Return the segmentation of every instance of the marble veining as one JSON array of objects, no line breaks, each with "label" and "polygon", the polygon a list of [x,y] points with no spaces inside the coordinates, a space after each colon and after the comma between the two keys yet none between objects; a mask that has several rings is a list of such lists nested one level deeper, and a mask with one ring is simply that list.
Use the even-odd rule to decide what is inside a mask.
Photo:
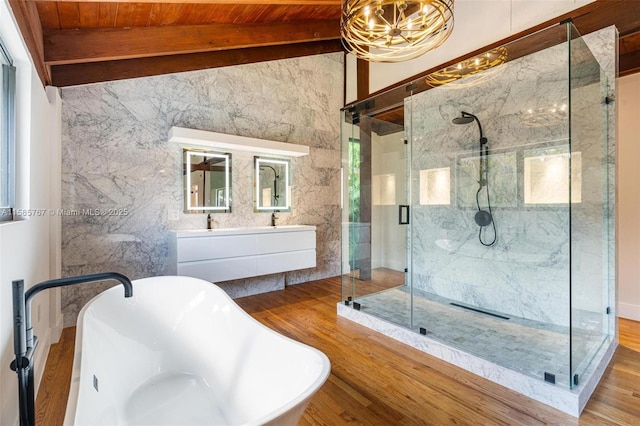
[{"label": "marble veining", "polygon": [[[432,338],[428,333],[426,336],[404,327],[363,311],[359,311],[340,302],[337,306],[337,313],[341,316],[392,338],[400,342],[492,381],[576,417],[580,414],[614,353],[617,343],[609,339],[596,349],[594,356],[596,362],[591,363],[585,375],[585,379],[579,386],[569,389],[565,386],[554,385],[543,381],[485,358],[465,351],[448,343]],[[497,346],[498,351],[502,346]]]},{"label": "marble veining", "polygon": [[[338,314],[393,338],[577,417],[598,383],[617,346],[615,311],[615,102],[604,102],[606,96],[615,97],[617,29],[610,27],[571,42],[570,52],[567,43],[510,61],[489,77],[454,91],[456,83],[420,93],[405,99],[405,130],[410,139],[411,192],[420,193],[420,171],[450,169],[450,204],[430,205],[412,199],[411,259],[408,277],[412,298],[404,287],[364,296],[355,289],[360,311],[339,303]],[[572,168],[581,160],[579,179],[579,198],[573,180],[554,185],[552,180],[545,182],[545,191],[556,194],[572,193],[573,203],[544,204],[524,203],[524,159],[540,152],[560,154],[572,152]],[[478,130],[475,123],[460,127],[450,122],[464,110],[480,118],[491,154],[489,180],[499,241],[491,248],[478,243],[478,228],[473,219],[478,175]],[[450,307],[451,300],[512,318],[508,321]],[[556,386],[543,381],[545,371],[556,375]],[[573,65],[570,75],[566,64],[569,53]],[[419,326],[427,329],[426,337],[417,333]]]},{"label": "marble veining", "polygon": [[[420,193],[420,171],[447,168],[451,170],[451,203],[444,205],[424,205],[413,199],[412,252],[425,254],[412,257],[412,282],[415,288],[468,304],[536,321],[565,326],[570,322],[569,297],[576,308],[602,313],[609,297],[601,292],[609,287],[613,238],[612,211],[614,181],[605,176],[614,166],[615,134],[606,130],[613,128],[601,99],[612,90],[602,83],[600,66],[606,66],[602,75],[612,76],[615,29],[608,28],[571,44],[573,64],[570,80],[567,65],[568,44],[564,43],[506,63],[492,78],[459,90],[452,90],[446,86],[422,92],[405,101],[406,130],[411,139],[412,192]],[[572,204],[530,204],[524,198],[526,157],[550,150],[568,153],[570,143],[572,152],[581,152],[581,200]],[[489,189],[498,238],[495,246],[485,247],[478,242],[478,227],[474,221],[478,175],[478,129],[476,124],[454,125],[451,121],[462,110],[479,116],[489,147]],[[547,192],[567,190],[568,181],[543,188]],[[481,208],[488,209],[484,193],[480,193]],[[484,240],[491,240],[494,231],[487,227]],[[603,316],[600,322],[603,329],[609,325]],[[601,134],[607,134],[609,139],[602,141]]]},{"label": "marble veining", "polygon": [[[279,223],[317,226],[317,268],[220,284],[227,292],[236,297],[284,288],[285,284],[294,284],[337,275],[340,269],[339,138],[338,112],[342,106],[343,54],[336,53],[160,76],[127,80],[62,89],[62,206],[71,213],[62,219],[62,270],[64,276],[107,271],[121,272],[133,279],[166,274],[169,230],[206,228],[206,214],[183,214],[182,146],[167,143],[168,128],[178,126],[310,146],[310,155],[291,159],[293,180],[291,212],[279,213]],[[261,226],[270,225],[270,214],[253,212],[253,153],[236,151],[232,159],[232,213],[213,215],[217,227]],[[63,289],[63,310],[66,326],[73,325],[79,310],[91,297],[113,284],[101,283],[80,288]],[[179,221],[168,220],[171,211],[179,213]]]},{"label": "marble veining", "polygon": [[466,309],[450,304],[458,301],[448,299],[413,288],[413,327],[411,323],[410,312],[411,294],[408,287],[399,287],[355,299],[361,306],[361,311],[412,330],[417,333],[421,327],[425,328],[430,338],[486,360],[539,380],[543,380],[545,372],[555,374],[557,386],[568,388],[570,381],[569,361],[572,353],[576,360],[591,359],[603,342],[598,315],[588,311],[581,313],[585,326],[571,334],[568,327],[533,321],[517,317],[508,317],[500,318]]}]

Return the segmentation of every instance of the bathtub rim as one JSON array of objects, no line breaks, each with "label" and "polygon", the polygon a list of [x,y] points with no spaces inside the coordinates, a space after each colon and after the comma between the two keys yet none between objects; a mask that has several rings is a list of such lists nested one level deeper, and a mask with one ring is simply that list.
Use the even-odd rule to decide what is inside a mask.
[{"label": "bathtub rim", "polygon": [[[277,332],[254,318],[243,309],[220,287],[214,283],[197,278],[171,275],[163,276],[149,277],[133,280],[133,297],[135,297],[136,283],[158,280],[163,281],[171,279],[195,281],[215,286],[227,301],[232,303],[242,315],[246,317],[257,326],[272,334],[306,348],[318,355],[322,364],[322,368],[317,378],[302,392],[287,403],[259,418],[250,421],[238,426],[248,426],[269,424],[290,412],[299,406],[304,405],[301,415],[306,411],[306,406],[311,400],[313,396],[323,385],[327,380],[331,372],[331,363],[328,357],[321,350]],[[74,346],[74,358],[68,396],[63,425],[68,426],[75,425],[80,384],[80,375],[82,363],[82,336],[85,313],[94,302],[108,292],[122,291],[120,287],[116,285],[101,292],[89,300],[82,308],[78,315],[76,323],[76,334]]]}]

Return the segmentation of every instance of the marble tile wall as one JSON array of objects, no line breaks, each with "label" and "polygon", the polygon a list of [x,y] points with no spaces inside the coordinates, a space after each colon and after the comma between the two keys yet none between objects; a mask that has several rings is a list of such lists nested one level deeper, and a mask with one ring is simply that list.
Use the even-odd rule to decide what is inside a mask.
[{"label": "marble tile wall", "polygon": [[[571,92],[573,128],[569,128],[569,84],[567,62],[567,43],[506,63],[479,84],[457,89],[454,84],[423,92],[406,101],[407,117],[413,117],[407,126],[412,139],[412,192],[417,195],[420,190],[419,171],[449,167],[451,171],[451,205],[421,205],[413,199],[413,285],[418,289],[489,310],[552,324],[569,326],[570,249],[572,250],[573,306],[602,315],[612,279],[609,272],[613,239],[611,222],[605,211],[613,209],[614,180],[607,177],[614,165],[615,135],[609,131],[609,141],[601,139],[601,125],[606,122],[607,108],[602,109],[602,98],[613,91],[590,80],[595,67],[583,66],[580,76],[574,72]],[[531,149],[567,148],[571,135],[574,150],[583,151],[582,188],[583,201],[572,209],[574,223],[571,229],[569,204],[524,204],[524,156]],[[474,221],[477,184],[477,161],[479,132],[476,124],[454,125],[451,120],[460,115],[461,110],[477,115],[494,157],[490,163],[489,187],[498,237],[495,246],[485,247],[478,240],[479,228]],[[584,38],[606,73],[615,77],[615,29],[609,28]],[[494,231],[485,227],[483,241],[492,241]],[[480,195],[481,208],[487,209],[485,190]],[[609,116],[609,129],[615,128]],[[577,55],[584,59],[584,51]]]},{"label": "marble tile wall", "polygon": [[[111,271],[121,272],[133,279],[166,274],[169,230],[202,228],[206,227],[206,214],[183,214],[181,146],[167,143],[168,130],[172,125],[310,146],[310,155],[292,159],[292,212],[279,213],[281,224],[317,225],[317,267],[288,273],[222,283],[222,287],[234,297],[264,292],[315,279],[338,275],[340,270],[340,145],[339,112],[343,102],[343,54],[336,53],[200,71],[66,88],[62,89],[62,206],[69,213],[62,218],[62,276]],[[261,226],[270,224],[270,214],[253,212],[253,154],[233,151],[232,168],[232,213],[214,215],[216,227]],[[86,301],[113,283],[98,283],[63,289],[62,303],[66,327],[75,324],[77,314]],[[180,211],[179,220],[169,221],[170,211]]]}]

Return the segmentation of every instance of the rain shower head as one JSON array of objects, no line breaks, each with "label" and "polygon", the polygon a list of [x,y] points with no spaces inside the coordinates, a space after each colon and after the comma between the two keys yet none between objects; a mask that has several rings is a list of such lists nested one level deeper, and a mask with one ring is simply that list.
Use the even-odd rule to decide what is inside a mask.
[{"label": "rain shower head", "polygon": [[463,111],[461,111],[461,116],[456,118],[452,119],[452,123],[457,125],[468,124],[476,120],[479,130],[480,134],[480,141],[481,145],[486,144],[487,142],[486,138],[484,138],[482,127],[480,121],[477,116]]},{"label": "rain shower head", "polygon": [[474,121],[474,118],[471,116],[466,116],[462,115],[464,116],[454,118],[452,121],[453,124],[459,124],[457,125],[464,124],[468,124]]}]

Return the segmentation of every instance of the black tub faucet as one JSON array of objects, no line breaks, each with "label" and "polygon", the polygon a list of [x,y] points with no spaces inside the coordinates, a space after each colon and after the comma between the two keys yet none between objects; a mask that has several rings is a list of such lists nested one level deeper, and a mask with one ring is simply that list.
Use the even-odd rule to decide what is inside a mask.
[{"label": "black tub faucet", "polygon": [[277,215],[276,214],[277,211],[273,212],[272,211],[271,220],[271,226],[276,227],[277,221],[279,219]]},{"label": "black tub faucet", "polygon": [[19,386],[19,412],[20,426],[35,426],[35,395],[33,357],[39,339],[32,332],[30,309],[32,298],[41,291],[46,289],[113,279],[119,281],[124,287],[124,297],[133,297],[133,287],[130,279],[120,273],[110,272],[49,280],[35,285],[24,292],[24,280],[16,280],[12,282],[13,292],[13,326],[15,359],[10,363],[10,368],[17,373]]}]

